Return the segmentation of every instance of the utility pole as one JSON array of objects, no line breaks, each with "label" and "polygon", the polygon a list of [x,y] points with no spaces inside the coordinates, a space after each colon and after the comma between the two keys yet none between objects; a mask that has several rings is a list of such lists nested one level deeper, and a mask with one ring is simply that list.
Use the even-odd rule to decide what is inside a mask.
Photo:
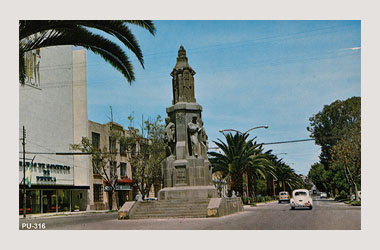
[{"label": "utility pole", "polygon": [[23,136],[22,140],[23,152],[23,216],[25,219],[26,215],[26,191],[25,174],[25,141],[26,133],[24,125],[23,127]]}]

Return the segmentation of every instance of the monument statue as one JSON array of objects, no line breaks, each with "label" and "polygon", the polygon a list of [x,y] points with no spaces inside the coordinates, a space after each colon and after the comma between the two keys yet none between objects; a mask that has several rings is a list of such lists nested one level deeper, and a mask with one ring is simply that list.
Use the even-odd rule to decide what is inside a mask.
[{"label": "monument statue", "polygon": [[203,157],[207,157],[208,147],[208,137],[203,126],[203,122],[200,118],[199,120],[199,125],[200,129],[198,139],[200,143],[201,150],[201,154]]},{"label": "monument statue", "polygon": [[166,122],[166,129],[167,157],[163,169],[164,188],[159,191],[159,199],[168,199],[185,198],[190,199],[196,197],[210,198],[217,196],[216,188],[212,185],[211,174],[211,165],[207,157],[207,135],[203,126],[202,115],[202,106],[197,103],[195,97],[194,78],[195,72],[189,65],[185,48],[181,45],[178,51],[177,61],[171,73],[173,96],[172,105],[166,109],[168,116],[165,120]]},{"label": "monument statue", "polygon": [[169,117],[168,117],[166,118],[165,119],[166,124],[165,131],[165,138],[167,145],[167,156],[174,155],[175,147],[175,124],[172,122],[171,122]]},{"label": "monument statue", "polygon": [[190,140],[191,144],[189,148],[191,149],[190,154],[196,157],[198,157],[199,156],[201,152],[200,143],[198,139],[199,137],[199,133],[201,129],[199,126],[199,124],[197,122],[197,118],[195,115],[192,119],[192,121],[188,123],[188,129],[190,137]]}]

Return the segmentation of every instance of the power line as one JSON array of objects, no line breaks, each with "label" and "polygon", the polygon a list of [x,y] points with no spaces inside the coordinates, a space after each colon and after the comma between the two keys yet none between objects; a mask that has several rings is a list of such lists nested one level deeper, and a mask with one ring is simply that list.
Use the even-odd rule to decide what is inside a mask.
[{"label": "power line", "polygon": [[276,142],[262,143],[259,144],[263,145],[268,145],[277,144],[292,143],[299,142],[310,141],[314,141],[315,139],[313,138],[311,139],[306,139],[294,140],[286,141]]}]

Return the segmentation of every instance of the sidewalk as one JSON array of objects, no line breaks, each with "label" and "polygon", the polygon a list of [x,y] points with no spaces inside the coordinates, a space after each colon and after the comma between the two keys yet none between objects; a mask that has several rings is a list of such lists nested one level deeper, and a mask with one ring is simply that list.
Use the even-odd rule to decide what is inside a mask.
[{"label": "sidewalk", "polygon": [[255,204],[254,206],[247,204],[249,205],[244,205],[244,208],[259,206],[271,203],[278,203],[278,200],[273,200],[269,201],[256,203]]},{"label": "sidewalk", "polygon": [[[115,213],[118,211],[112,210],[89,210],[87,211],[69,212],[48,213],[36,214],[27,214],[25,219],[42,218],[50,217],[63,216],[81,215],[90,214],[111,213]],[[23,216],[24,215],[19,215],[19,219],[24,219]]]}]

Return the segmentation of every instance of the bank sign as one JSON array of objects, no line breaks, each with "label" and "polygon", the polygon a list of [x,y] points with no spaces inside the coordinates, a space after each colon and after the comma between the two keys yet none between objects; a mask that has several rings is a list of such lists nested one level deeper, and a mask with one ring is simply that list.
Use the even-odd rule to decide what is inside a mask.
[{"label": "bank sign", "polygon": [[[35,163],[31,164],[30,162],[25,162],[25,168],[26,176],[29,175],[31,180],[32,185],[74,185],[73,174],[73,170],[70,166],[66,165],[55,164],[47,163]],[[20,184],[22,184],[23,178],[23,162],[19,160],[19,176]]]}]

